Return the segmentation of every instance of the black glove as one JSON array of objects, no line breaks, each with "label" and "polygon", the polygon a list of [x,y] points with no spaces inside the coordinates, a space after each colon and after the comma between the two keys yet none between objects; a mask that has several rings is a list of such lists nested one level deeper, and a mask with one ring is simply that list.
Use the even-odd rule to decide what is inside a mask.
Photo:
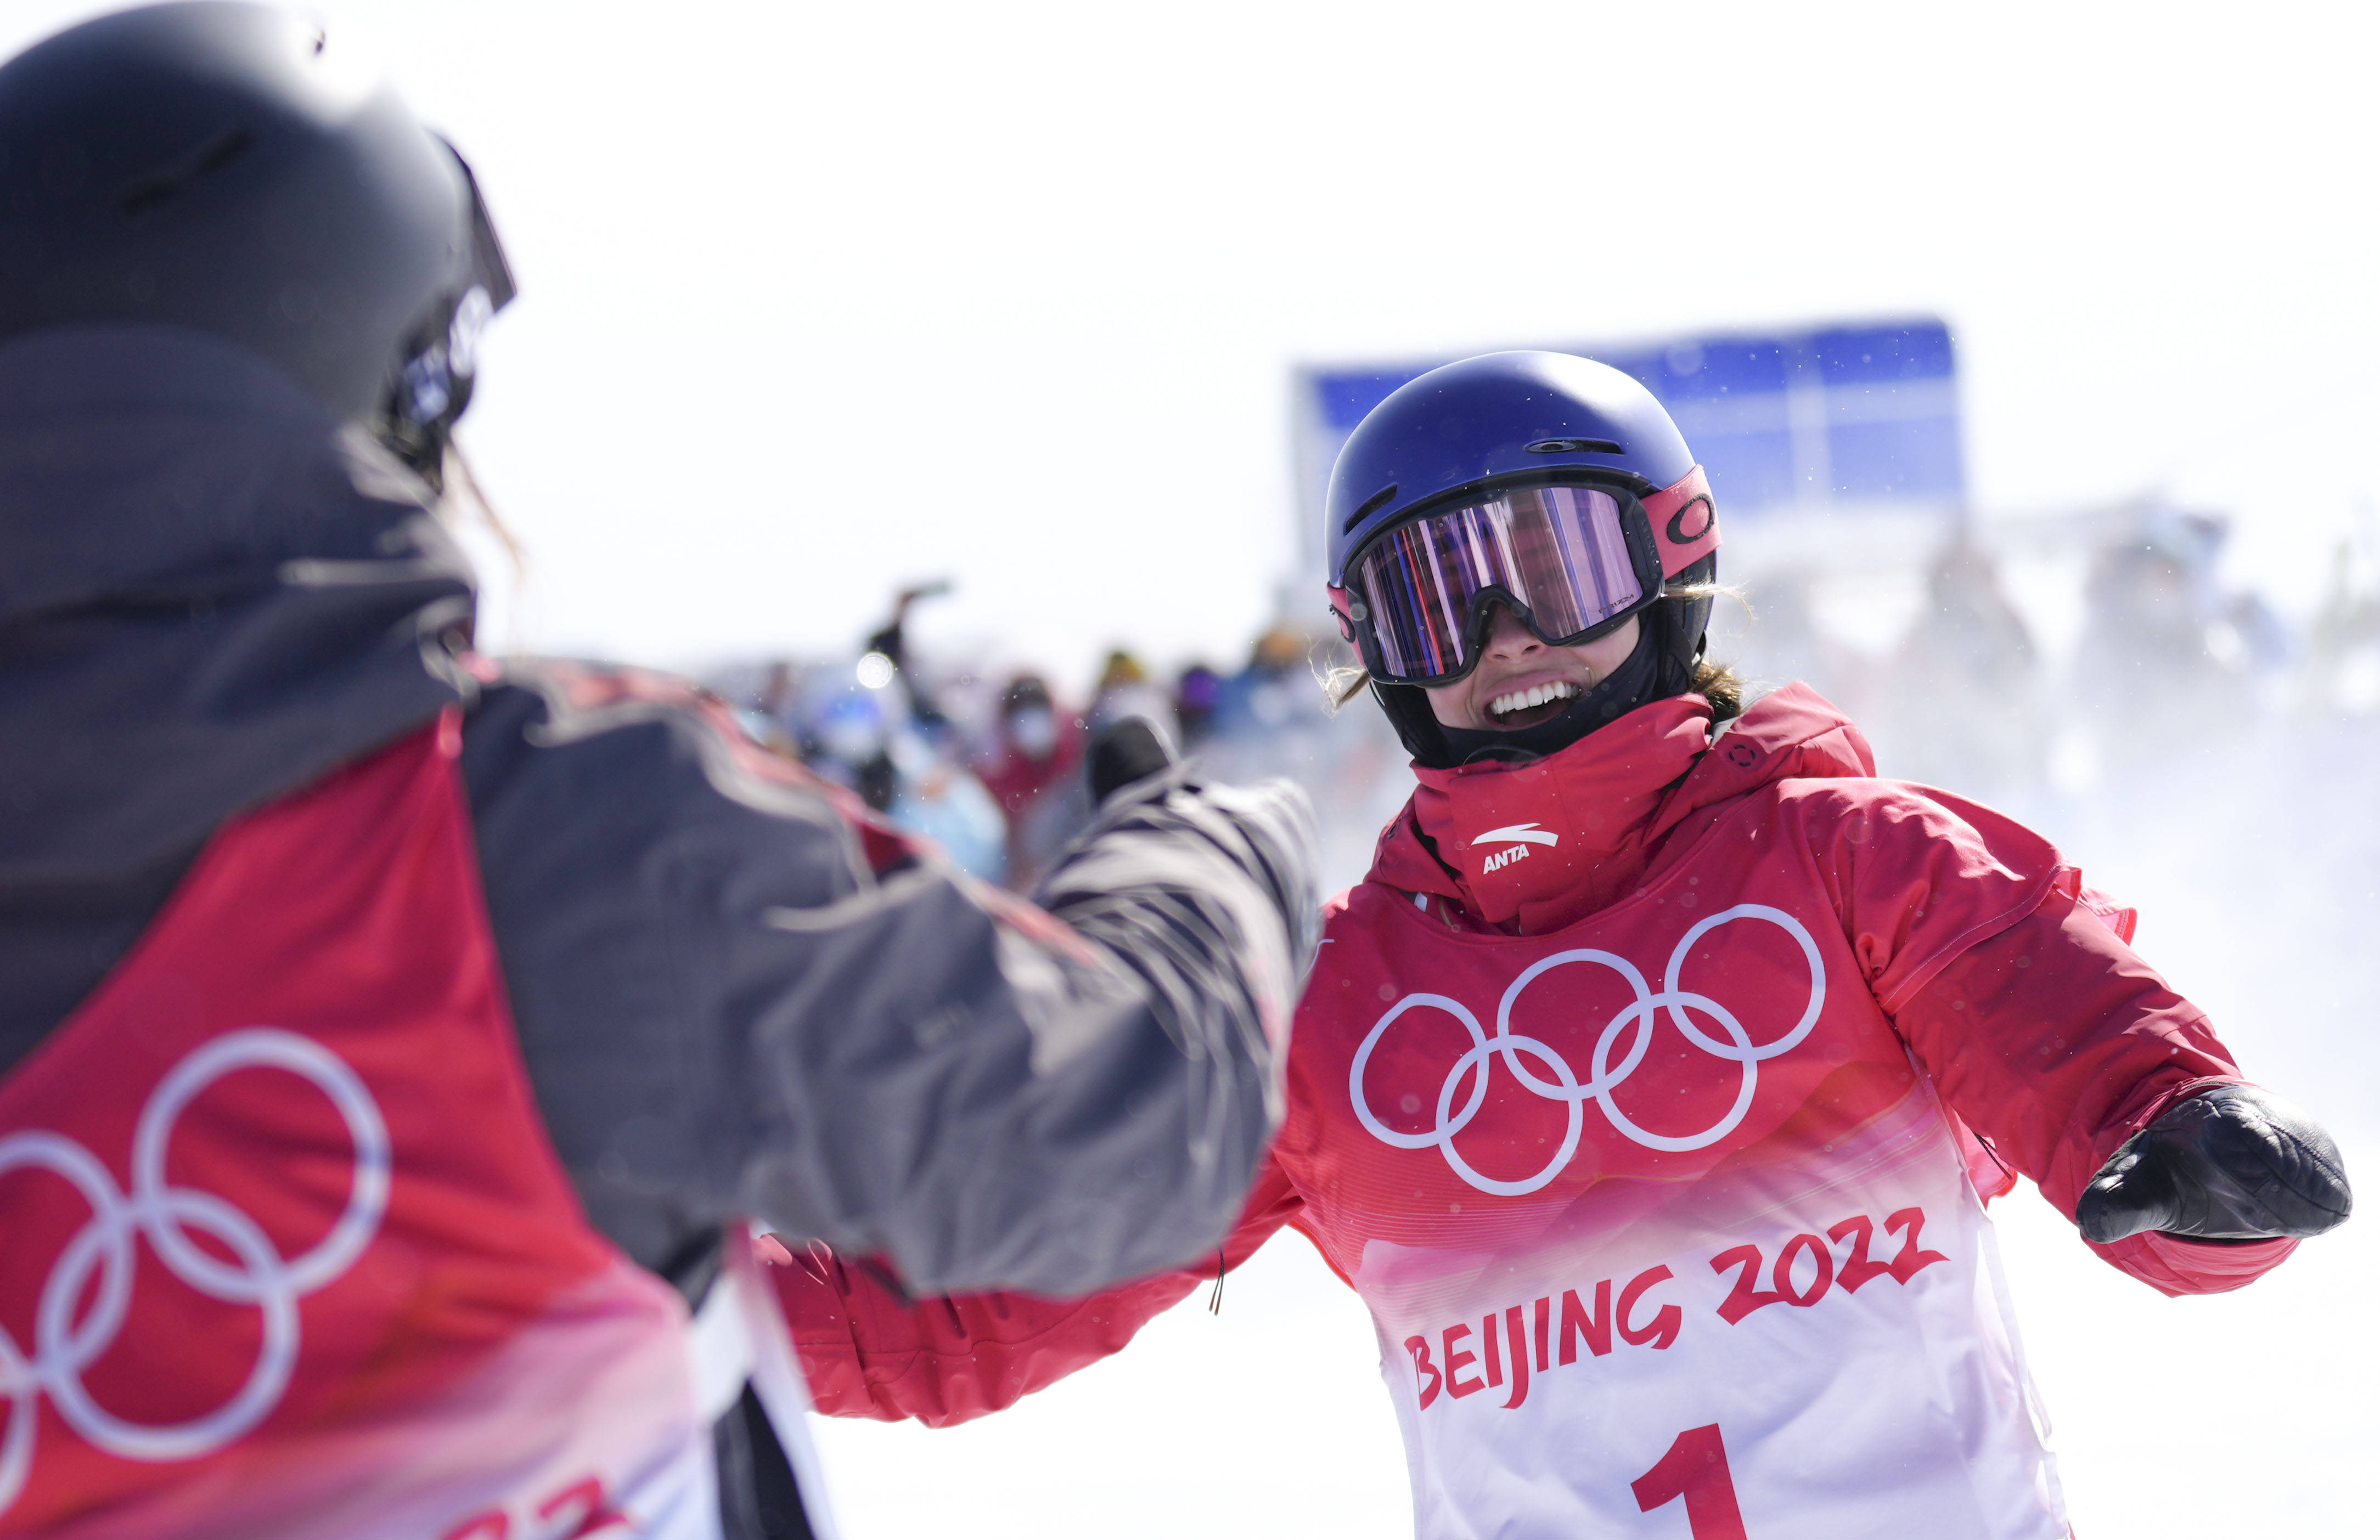
[{"label": "black glove", "polygon": [[1088,784],[1094,805],[1103,804],[1116,792],[1135,782],[1167,770],[1174,762],[1174,757],[1157,724],[1141,716],[1125,716],[1103,729],[1089,746],[1087,766]]},{"label": "black glove", "polygon": [[2317,1235],[2343,1222],[2351,1209],[2351,1196],[2337,1146],[2325,1132],[2301,1110],[2252,1086],[2216,1087],[2180,1101],[2122,1146],[2098,1171],[2079,1201],[2074,1219],[2086,1240],[2104,1244],[2151,1230],[2192,1239],[2239,1241]]}]

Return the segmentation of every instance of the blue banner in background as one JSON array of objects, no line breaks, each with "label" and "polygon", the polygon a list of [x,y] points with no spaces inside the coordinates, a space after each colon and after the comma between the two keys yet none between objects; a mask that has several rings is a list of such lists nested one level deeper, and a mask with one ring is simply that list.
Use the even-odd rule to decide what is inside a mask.
[{"label": "blue banner in background", "polygon": [[[1664,403],[1706,471],[1719,503],[1731,520],[1787,510],[1818,515],[1848,508],[1956,517],[1965,502],[1954,348],[1948,327],[1937,319],[1849,323],[1773,335],[1706,335],[1617,346],[1569,346],[1558,349],[1598,359],[1633,375]],[[1390,367],[1309,368],[1299,374],[1299,498],[1304,523],[1316,529],[1331,462],[1356,423],[1391,392],[1446,358]]]}]

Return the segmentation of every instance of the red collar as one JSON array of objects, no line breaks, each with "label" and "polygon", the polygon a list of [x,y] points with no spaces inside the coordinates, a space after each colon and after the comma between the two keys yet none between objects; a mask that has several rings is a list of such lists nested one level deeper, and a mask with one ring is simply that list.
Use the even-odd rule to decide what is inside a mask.
[{"label": "red collar", "polygon": [[1806,685],[1792,685],[1767,696],[1738,718],[1715,752],[1707,752],[1710,709],[1700,696],[1682,696],[1645,706],[1552,756],[1524,764],[1479,764],[1451,771],[1415,768],[1420,784],[1413,800],[1382,834],[1370,879],[1406,891],[1442,897],[1500,929],[1536,935],[1573,922],[1620,899],[1638,879],[1670,831],[1763,785],[1793,777],[1874,776],[1874,759],[1857,728]]},{"label": "red collar", "polygon": [[1419,768],[1412,817],[1444,867],[1451,868],[1465,905],[1492,924],[1533,934],[1559,928],[1611,903],[1642,874],[1647,830],[1669,788],[1690,770],[1707,746],[1711,707],[1700,696],[1683,696],[1646,705],[1554,754],[1524,764],[1481,763],[1449,770]]}]

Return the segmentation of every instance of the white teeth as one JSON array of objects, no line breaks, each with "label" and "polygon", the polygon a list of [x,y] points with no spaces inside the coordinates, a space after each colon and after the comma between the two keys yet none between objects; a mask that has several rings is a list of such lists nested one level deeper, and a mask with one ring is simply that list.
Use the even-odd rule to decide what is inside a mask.
[{"label": "white teeth", "polygon": [[1491,716],[1502,716],[1540,706],[1553,700],[1572,698],[1580,693],[1579,685],[1567,682],[1553,682],[1513,692],[1496,697],[1489,703],[1488,711]]}]

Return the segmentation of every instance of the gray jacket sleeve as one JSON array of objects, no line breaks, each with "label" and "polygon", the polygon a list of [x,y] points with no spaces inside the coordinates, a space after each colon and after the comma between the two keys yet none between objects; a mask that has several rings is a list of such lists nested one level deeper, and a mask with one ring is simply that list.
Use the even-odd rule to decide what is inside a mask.
[{"label": "gray jacket sleeve", "polygon": [[1302,798],[1286,785],[1235,791],[1162,777],[1121,795],[1055,866],[1032,905],[868,834],[851,804],[751,746],[689,692],[643,677],[559,667],[520,671],[485,693],[467,721],[465,760],[491,916],[531,1080],[557,1148],[599,1226],[652,1267],[735,1216],[888,1262],[918,1292],[1000,1287],[1072,1293],[1192,1259],[1232,1224],[1279,1114],[1281,1050],[1315,940],[1314,837]]}]

